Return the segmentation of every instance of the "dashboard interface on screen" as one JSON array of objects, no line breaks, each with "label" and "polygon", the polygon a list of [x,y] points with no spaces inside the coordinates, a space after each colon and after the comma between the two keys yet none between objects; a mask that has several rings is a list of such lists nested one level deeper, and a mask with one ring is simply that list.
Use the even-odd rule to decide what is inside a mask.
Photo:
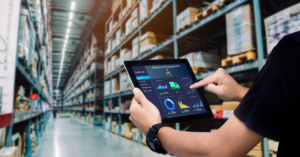
[{"label": "dashboard interface on screen", "polygon": [[204,106],[196,89],[190,89],[189,87],[194,83],[191,77],[185,64],[168,64],[164,65],[160,65],[138,66],[132,66],[132,69],[139,84],[141,89],[149,101],[151,101],[159,109],[162,118],[169,118],[189,115],[205,113],[207,112]]}]

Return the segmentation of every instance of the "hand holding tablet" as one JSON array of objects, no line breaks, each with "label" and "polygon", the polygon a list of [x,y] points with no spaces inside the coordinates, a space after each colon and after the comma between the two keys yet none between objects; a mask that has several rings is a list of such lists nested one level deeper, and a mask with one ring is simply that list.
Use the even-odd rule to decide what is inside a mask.
[{"label": "hand holding tablet", "polygon": [[124,64],[127,71],[130,77],[134,87],[141,89],[143,95],[147,98],[146,100],[154,104],[159,111],[161,116],[162,122],[167,123],[174,123],[182,121],[194,120],[208,118],[212,118],[213,116],[212,112],[203,94],[199,89],[190,89],[190,86],[196,82],[195,76],[187,60],[185,59],[179,59],[175,60],[159,60],[137,61],[125,61]]}]

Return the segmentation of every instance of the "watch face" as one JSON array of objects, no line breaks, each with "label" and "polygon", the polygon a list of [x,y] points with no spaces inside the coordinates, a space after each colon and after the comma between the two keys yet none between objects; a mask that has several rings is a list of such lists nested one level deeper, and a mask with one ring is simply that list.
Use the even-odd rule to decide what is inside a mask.
[{"label": "watch face", "polygon": [[151,139],[147,138],[146,142],[148,146],[151,150],[155,152],[155,146]]}]

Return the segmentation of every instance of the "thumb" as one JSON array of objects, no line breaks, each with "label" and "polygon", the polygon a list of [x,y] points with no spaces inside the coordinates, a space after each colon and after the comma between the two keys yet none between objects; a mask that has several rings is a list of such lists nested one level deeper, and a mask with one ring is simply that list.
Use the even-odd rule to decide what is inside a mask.
[{"label": "thumb", "polygon": [[149,102],[148,100],[143,93],[139,88],[134,88],[133,90],[134,98],[137,102],[143,106],[147,105]]},{"label": "thumb", "polygon": [[206,85],[204,89],[209,92],[212,93],[213,93],[219,96],[220,93],[221,95],[221,87],[214,84],[209,84],[207,85]]}]

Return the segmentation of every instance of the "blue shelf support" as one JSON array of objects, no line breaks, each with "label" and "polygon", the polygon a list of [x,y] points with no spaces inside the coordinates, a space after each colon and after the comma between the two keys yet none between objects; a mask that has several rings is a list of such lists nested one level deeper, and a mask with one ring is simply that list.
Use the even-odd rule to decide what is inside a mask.
[{"label": "blue shelf support", "polygon": [[40,121],[39,126],[40,124],[39,131],[40,137],[42,137],[42,113],[39,117]]},{"label": "blue shelf support", "polygon": [[36,138],[36,146],[40,145],[39,144],[39,134],[38,125],[39,121],[37,116],[36,118],[35,128]]},{"label": "blue shelf support", "polygon": [[264,56],[263,33],[262,23],[260,7],[260,1],[258,0],[253,0],[254,13],[255,27],[257,48],[258,60],[258,66],[259,70],[261,70],[264,64]]},{"label": "blue shelf support", "polygon": [[[120,136],[121,135],[121,131],[122,119],[120,118],[122,118],[120,113],[118,113],[119,120],[118,125],[118,135]],[[122,102],[121,95],[119,95],[118,102],[120,108]]]}]

